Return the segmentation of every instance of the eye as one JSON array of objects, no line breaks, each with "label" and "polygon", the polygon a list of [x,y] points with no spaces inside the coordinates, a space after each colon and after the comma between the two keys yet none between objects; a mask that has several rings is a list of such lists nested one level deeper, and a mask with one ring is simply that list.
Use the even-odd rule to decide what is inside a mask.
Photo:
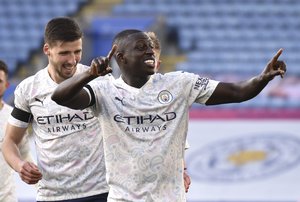
[{"label": "eye", "polygon": [[76,56],[77,55],[81,54],[81,50],[77,50],[79,51],[75,51]]},{"label": "eye", "polygon": [[59,55],[64,56],[68,54],[68,52],[60,52]]},{"label": "eye", "polygon": [[136,48],[139,50],[145,50],[146,49],[146,45],[144,44],[137,44]]}]

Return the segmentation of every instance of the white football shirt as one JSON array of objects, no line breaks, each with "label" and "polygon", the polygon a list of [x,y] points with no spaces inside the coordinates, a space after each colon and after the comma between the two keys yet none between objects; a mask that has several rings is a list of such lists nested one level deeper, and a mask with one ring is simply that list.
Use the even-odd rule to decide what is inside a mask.
[{"label": "white football shirt", "polygon": [[91,97],[95,96],[95,103],[91,108],[94,112],[96,116],[99,116],[104,138],[104,144],[107,172],[107,178],[110,188],[109,197],[109,201],[159,202],[174,201],[182,202],[186,200],[183,179],[183,157],[188,126],[188,114],[190,106],[195,102],[204,104],[211,95],[219,82],[207,79],[194,74],[182,72],[171,72],[163,75],[159,73],[152,75],[148,82],[142,87],[138,89],[128,85],[120,78],[112,82],[108,81],[98,82],[91,81],[89,85],[93,89],[88,91]]},{"label": "white football shirt", "polygon": [[[108,188],[105,177],[105,170],[103,150],[102,133],[98,119],[94,117],[92,112],[87,110],[73,110],[69,108],[61,106],[52,101],[51,96],[58,84],[51,79],[46,67],[32,76],[22,81],[17,87],[15,91],[15,108],[9,120],[10,124],[20,127],[27,127],[32,118],[32,125],[36,147],[37,160],[38,166],[43,175],[42,180],[38,183],[37,200],[43,201],[75,199],[99,194],[108,192]],[[76,74],[85,71],[88,67],[78,64]]]}]

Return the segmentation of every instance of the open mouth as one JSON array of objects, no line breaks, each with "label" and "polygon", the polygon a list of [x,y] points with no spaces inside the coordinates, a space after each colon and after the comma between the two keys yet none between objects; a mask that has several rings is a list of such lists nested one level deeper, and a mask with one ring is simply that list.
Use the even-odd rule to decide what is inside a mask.
[{"label": "open mouth", "polygon": [[75,66],[71,65],[64,65],[63,68],[68,71],[70,71],[74,70]]},{"label": "open mouth", "polygon": [[151,59],[147,59],[149,60],[145,60],[144,63],[150,66],[153,66],[154,68],[155,64],[155,60]]}]

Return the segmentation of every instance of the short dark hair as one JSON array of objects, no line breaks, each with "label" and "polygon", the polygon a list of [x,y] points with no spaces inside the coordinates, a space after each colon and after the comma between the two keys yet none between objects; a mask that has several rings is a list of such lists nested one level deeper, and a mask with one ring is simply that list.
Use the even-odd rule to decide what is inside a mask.
[{"label": "short dark hair", "polygon": [[58,17],[52,19],[47,23],[44,34],[44,42],[49,44],[50,45],[51,45],[58,41],[69,42],[71,42],[79,39],[83,37],[83,33],[80,28],[77,22],[73,19],[69,17]]},{"label": "short dark hair", "polygon": [[4,61],[0,60],[0,69],[2,72],[3,70],[7,77],[8,75],[8,67],[6,63]]},{"label": "short dark hair", "polygon": [[125,30],[124,30],[118,33],[113,39],[113,46],[114,44],[119,45],[125,40],[123,39],[126,39],[129,35],[137,33],[142,33],[142,31],[135,29],[127,29]]}]

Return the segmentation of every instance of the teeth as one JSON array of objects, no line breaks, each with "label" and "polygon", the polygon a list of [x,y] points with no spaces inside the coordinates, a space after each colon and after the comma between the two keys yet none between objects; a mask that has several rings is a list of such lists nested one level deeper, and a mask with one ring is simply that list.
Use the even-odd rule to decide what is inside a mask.
[{"label": "teeth", "polygon": [[152,64],[153,66],[154,62],[153,60],[146,60],[145,63],[150,64]]}]

